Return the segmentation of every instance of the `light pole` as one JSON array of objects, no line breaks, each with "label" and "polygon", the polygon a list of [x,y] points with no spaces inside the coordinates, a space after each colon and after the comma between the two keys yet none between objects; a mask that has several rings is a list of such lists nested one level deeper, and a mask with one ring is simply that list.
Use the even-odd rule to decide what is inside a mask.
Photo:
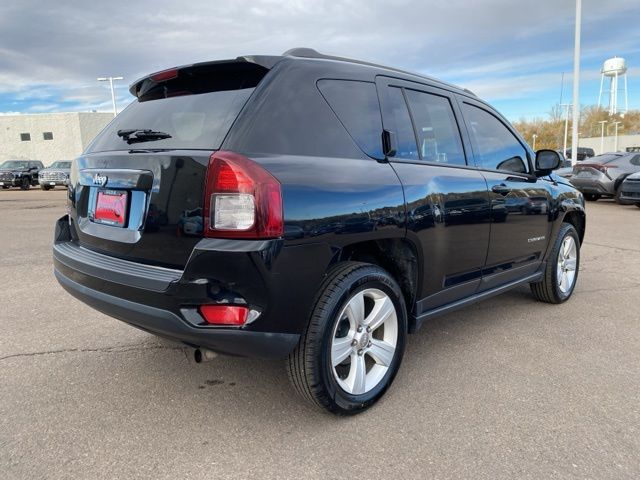
[{"label": "light pole", "polygon": [[562,107],[566,107],[565,114],[564,140],[563,149],[563,153],[566,159],[567,153],[568,129],[569,114],[569,110],[571,106],[571,104],[561,104]]},{"label": "light pole", "polygon": [[606,123],[608,123],[608,121],[606,120],[605,120],[597,122],[601,124],[601,149],[600,154],[603,154],[604,152],[604,128]]},{"label": "light pole", "polygon": [[618,125],[622,123],[623,122],[617,121],[615,122],[613,122],[613,123],[615,127],[615,132],[614,151],[617,152],[618,150]]},{"label": "light pole", "polygon": [[535,153],[536,149],[536,140],[538,135],[534,133],[532,137],[533,139],[533,143],[532,148]]},{"label": "light pole", "polygon": [[109,76],[111,77],[100,77],[96,79],[99,81],[109,81],[110,88],[111,94],[112,102],[114,117],[117,115],[117,109],[116,105],[114,87],[113,82],[119,80],[123,80],[123,76],[113,77]]},{"label": "light pole", "polygon": [[579,117],[580,113],[579,92],[580,62],[581,19],[581,0],[576,0],[575,36],[574,43],[574,62],[573,85],[573,114],[572,137],[572,165],[575,165],[577,160],[578,140]]}]

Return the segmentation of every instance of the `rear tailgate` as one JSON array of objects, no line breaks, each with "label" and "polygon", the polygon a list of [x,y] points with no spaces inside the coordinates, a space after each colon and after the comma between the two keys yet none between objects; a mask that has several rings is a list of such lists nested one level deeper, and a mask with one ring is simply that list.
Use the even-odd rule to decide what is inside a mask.
[{"label": "rear tailgate", "polygon": [[132,261],[177,268],[184,266],[203,231],[203,201],[207,167],[212,153],[218,149],[242,108],[268,70],[262,66],[241,60],[194,65],[171,70],[142,79],[132,86],[132,91],[138,98],[108,125],[73,164],[70,177],[70,215],[73,235],[80,246]]},{"label": "rear tailgate", "polygon": [[142,153],[112,152],[82,156],[76,161],[73,178],[75,188],[71,214],[75,231],[80,245],[105,253],[134,261],[174,267],[183,266],[198,239],[202,234],[202,207],[204,187],[204,180],[211,151],[173,151]]},{"label": "rear tailgate", "polygon": [[602,165],[592,164],[578,164],[573,167],[573,175],[572,179],[577,179],[596,180],[602,178],[606,178],[605,176],[604,169]]}]

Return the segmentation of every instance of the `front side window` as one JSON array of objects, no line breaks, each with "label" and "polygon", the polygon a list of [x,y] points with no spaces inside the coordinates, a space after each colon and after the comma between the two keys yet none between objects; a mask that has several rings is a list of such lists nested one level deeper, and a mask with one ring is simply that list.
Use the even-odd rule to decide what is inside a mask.
[{"label": "front side window", "polygon": [[469,104],[463,103],[463,110],[471,138],[479,168],[490,170],[500,170],[518,173],[528,173],[526,151],[522,145],[509,129],[493,115],[482,109]]},{"label": "front side window", "polygon": [[406,97],[413,117],[421,160],[454,165],[466,165],[465,157],[461,139],[456,120],[449,99],[441,96],[413,90],[405,89]]},{"label": "front side window", "polygon": [[362,151],[371,157],[379,159],[385,158],[382,149],[382,122],[376,87],[374,83],[344,80],[332,80],[327,79],[318,81],[317,86],[323,96],[349,134]]}]

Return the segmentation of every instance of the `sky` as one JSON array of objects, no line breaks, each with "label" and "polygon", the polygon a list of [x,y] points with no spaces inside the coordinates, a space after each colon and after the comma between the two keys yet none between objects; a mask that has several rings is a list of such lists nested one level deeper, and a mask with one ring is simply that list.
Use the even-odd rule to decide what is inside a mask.
[{"label": "sky", "polygon": [[[149,0],[96,2],[61,0],[54,2],[22,0],[0,3],[0,114],[81,111],[111,111],[111,99],[107,82],[97,82],[96,77],[123,76],[125,80],[115,83],[119,111],[133,100],[127,87],[139,77],[174,66],[251,54],[279,54],[293,47],[311,47],[323,53],[366,60],[429,75],[468,88],[498,108],[510,120],[546,118],[563,91],[563,102],[571,102],[575,13],[575,0],[346,0],[191,0],[187,2]],[[583,0],[580,104],[597,104],[600,84],[600,69],[604,60],[617,55],[627,60],[629,108],[640,109],[640,2],[636,0]]]}]

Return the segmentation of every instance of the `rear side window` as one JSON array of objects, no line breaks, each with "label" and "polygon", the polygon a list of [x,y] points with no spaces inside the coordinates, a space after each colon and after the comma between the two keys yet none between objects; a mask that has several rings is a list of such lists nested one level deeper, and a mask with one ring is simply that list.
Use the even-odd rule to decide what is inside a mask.
[{"label": "rear side window", "polygon": [[389,105],[389,112],[393,126],[394,126],[397,140],[397,144],[395,158],[411,160],[419,160],[419,155],[415,135],[409,113],[402,90],[397,87],[389,87],[388,93]]},{"label": "rear side window", "polygon": [[[135,148],[172,149],[218,149],[240,111],[267,70],[256,66],[249,67],[245,64],[240,68],[232,69],[229,65],[193,68],[177,72],[179,77],[155,83],[148,80],[142,83],[138,97],[109,124],[87,148],[87,152],[118,150],[126,150]],[[163,134],[159,136],[147,135],[142,142],[128,142],[117,132],[122,130],[146,130]]]},{"label": "rear side window", "polygon": [[384,158],[382,150],[382,121],[375,83],[357,81],[324,79],[317,82],[318,88],[325,99],[338,118],[360,149],[369,156],[378,159]]},{"label": "rear side window", "polygon": [[527,158],[526,151],[519,141],[507,127],[493,115],[482,109],[464,102],[463,109],[476,157],[479,161],[478,167],[490,170],[500,170],[521,173],[527,173]]},{"label": "rear side window", "polygon": [[414,90],[406,89],[406,97],[413,117],[419,149],[422,160],[457,165],[465,165],[466,163],[460,135],[455,117],[449,99],[444,97]]}]

